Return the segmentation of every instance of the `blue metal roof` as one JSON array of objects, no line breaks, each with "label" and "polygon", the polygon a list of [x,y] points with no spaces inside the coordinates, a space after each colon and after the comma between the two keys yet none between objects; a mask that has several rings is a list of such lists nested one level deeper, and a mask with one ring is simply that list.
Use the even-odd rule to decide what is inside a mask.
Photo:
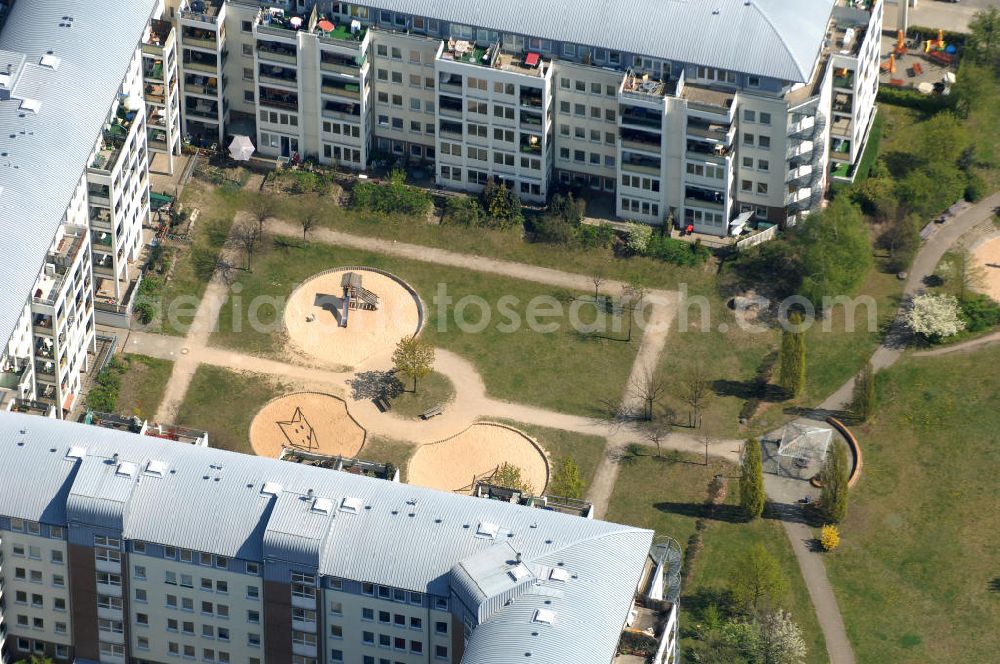
[{"label": "blue metal roof", "polygon": [[[152,437],[22,414],[1,413],[0,422],[0,515],[64,524],[68,502],[71,521],[99,526],[120,524],[123,537],[252,560],[276,560],[318,568],[321,574],[447,596],[453,584],[484,622],[474,630],[464,661],[486,664],[511,662],[511,647],[527,644],[534,662],[611,661],[652,541],[651,531],[497,501],[470,497],[271,459],[176,443]],[[505,581],[517,553],[535,582]],[[540,625],[531,620],[538,607],[557,613],[553,625]],[[340,509],[344,498],[356,498],[360,506],[351,512]],[[146,472],[152,460],[163,462],[166,472]],[[551,579],[550,569],[565,569],[566,579]],[[262,491],[265,484],[280,485],[275,496]],[[323,500],[325,511],[314,508],[315,499]],[[80,459],[66,459],[71,447]]]}]

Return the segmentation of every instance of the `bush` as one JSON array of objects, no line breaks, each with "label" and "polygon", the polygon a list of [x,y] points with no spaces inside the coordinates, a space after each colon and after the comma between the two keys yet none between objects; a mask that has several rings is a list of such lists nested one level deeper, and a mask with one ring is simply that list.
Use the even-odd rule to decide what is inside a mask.
[{"label": "bush", "polygon": [[917,294],[911,300],[910,305],[904,313],[904,322],[911,331],[931,343],[938,343],[944,338],[953,336],[965,329],[965,324],[961,317],[957,298],[951,295]]},{"label": "bush", "polygon": [[626,227],[626,245],[630,253],[635,254],[645,254],[652,236],[653,229],[650,225],[629,222]]},{"label": "bush", "polygon": [[318,187],[319,179],[315,173],[308,171],[295,171],[290,173],[291,182],[290,191],[294,194],[301,194],[314,191]]},{"label": "bush", "polygon": [[136,303],[133,309],[134,313],[142,324],[147,325],[152,322],[155,316],[156,310],[153,304],[147,301],[142,301]]},{"label": "bush", "polygon": [[577,229],[577,239],[581,245],[586,248],[609,248],[613,245],[615,237],[615,231],[608,223],[602,223],[597,225],[587,224],[581,224]]},{"label": "bush", "polygon": [[682,266],[695,266],[703,263],[710,257],[710,251],[699,242],[691,243],[659,235],[655,235],[650,238],[645,252],[647,256],[672,264]]},{"label": "bush", "polygon": [[983,294],[970,294],[960,302],[960,310],[959,314],[969,332],[978,332],[993,328],[1000,325],[1000,304]]},{"label": "bush", "polygon": [[477,199],[465,196],[448,197],[445,204],[444,224],[453,224],[471,227],[477,227],[482,225],[484,212],[481,205]]},{"label": "bush", "polygon": [[915,109],[928,114],[933,114],[948,108],[949,102],[947,97],[931,95],[925,95],[913,89],[899,88],[887,85],[880,85],[877,95],[877,102],[884,103]]},{"label": "bush", "polygon": [[396,169],[390,175],[389,182],[382,184],[366,181],[357,183],[354,187],[353,194],[353,204],[356,208],[389,214],[398,213],[415,216],[424,216],[432,206],[431,196],[425,191],[405,184],[405,174],[402,170]]},{"label": "bush", "polygon": [[831,524],[822,525],[821,532],[820,542],[824,551],[831,551],[837,549],[840,543],[840,538],[838,526]]},{"label": "bush", "polygon": [[128,364],[117,359],[112,359],[106,368],[101,371],[95,378],[94,383],[87,395],[86,402],[88,408],[100,412],[114,412],[117,406],[117,401],[121,383],[121,375],[127,371]]},{"label": "bush", "polygon": [[485,221],[492,227],[503,229],[522,224],[524,219],[520,200],[515,191],[509,188],[503,183],[496,180],[489,180],[480,195],[480,204],[485,214]]},{"label": "bush", "polygon": [[969,173],[964,195],[965,200],[974,203],[982,199],[987,194],[987,185],[983,177],[976,173]]}]

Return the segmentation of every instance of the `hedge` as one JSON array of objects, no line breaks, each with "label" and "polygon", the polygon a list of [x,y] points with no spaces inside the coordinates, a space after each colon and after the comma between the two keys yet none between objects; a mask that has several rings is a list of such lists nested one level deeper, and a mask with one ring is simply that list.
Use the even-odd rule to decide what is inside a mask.
[{"label": "hedge", "polygon": [[914,89],[897,87],[885,85],[880,85],[877,96],[878,102],[911,108],[930,114],[936,113],[950,107],[951,103],[949,98],[936,95],[925,95]]}]

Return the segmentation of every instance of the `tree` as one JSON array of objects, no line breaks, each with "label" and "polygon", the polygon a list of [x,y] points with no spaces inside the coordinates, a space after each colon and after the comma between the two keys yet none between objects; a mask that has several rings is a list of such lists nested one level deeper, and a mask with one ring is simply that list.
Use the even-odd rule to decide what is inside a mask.
[{"label": "tree", "polygon": [[975,13],[969,23],[969,29],[970,35],[967,41],[967,47],[969,52],[978,63],[990,66],[995,65],[1000,58],[1000,10],[996,7],[990,7],[980,10]]},{"label": "tree", "polygon": [[820,477],[822,485],[819,507],[827,521],[831,523],[839,523],[846,517],[848,504],[848,493],[849,467],[846,446],[838,442],[833,442],[827,452],[827,456]]},{"label": "tree", "polygon": [[568,244],[575,236],[576,229],[581,225],[585,208],[585,202],[574,198],[571,194],[555,194],[550,202],[548,210],[542,215],[532,221],[531,230],[536,240],[543,242],[559,244]]},{"label": "tree", "polygon": [[638,278],[634,278],[623,285],[622,290],[623,311],[627,312],[628,318],[627,337],[627,341],[631,342],[634,312],[642,307],[642,303],[649,291],[648,287]]},{"label": "tree", "polygon": [[825,210],[811,214],[800,225],[800,230],[792,233],[792,245],[798,252],[802,279],[798,291],[818,308],[822,307],[824,297],[848,295],[856,291],[871,267],[872,255],[868,229],[860,209],[845,196],[835,198]]},{"label": "tree", "polygon": [[398,343],[392,357],[393,364],[399,372],[413,380],[412,392],[416,392],[418,379],[431,374],[435,358],[435,351],[432,345],[418,339],[414,336],[403,337]]},{"label": "tree", "polygon": [[963,247],[955,253],[951,265],[953,272],[953,276],[959,302],[963,302],[967,299],[969,292],[982,286],[986,276],[984,269],[975,259],[970,251]]},{"label": "tree", "polygon": [[804,661],[807,650],[799,628],[791,618],[790,614],[782,609],[766,613],[759,618],[760,635],[759,648],[759,663],[764,664],[799,664]]},{"label": "tree", "polygon": [[701,427],[701,411],[711,393],[709,379],[701,363],[696,361],[685,373],[680,383],[680,392],[679,397],[682,402],[690,407],[692,416],[689,420],[694,427]]},{"label": "tree", "polygon": [[263,235],[264,227],[267,220],[275,216],[277,209],[277,200],[271,196],[262,192],[257,192],[250,197],[249,206],[250,213],[257,222],[259,235]]},{"label": "tree", "polygon": [[253,255],[261,239],[261,234],[260,227],[246,220],[237,223],[232,235],[234,243],[243,251],[246,258],[246,270],[252,272],[252,261]]},{"label": "tree", "polygon": [[654,420],[656,407],[666,394],[666,381],[662,373],[652,367],[648,367],[632,380],[632,393],[643,405],[642,419],[649,421]]},{"label": "tree", "polygon": [[897,215],[890,220],[888,227],[881,235],[878,240],[878,246],[888,252],[889,256],[886,266],[887,270],[892,273],[897,273],[908,269],[921,241],[918,228],[919,219],[914,215]]},{"label": "tree", "polygon": [[649,225],[630,222],[625,226],[626,245],[630,253],[641,255],[645,253],[649,244],[652,234],[653,228]]},{"label": "tree", "polygon": [[944,294],[938,295],[925,293],[913,296],[909,305],[903,315],[903,320],[908,329],[915,334],[924,338],[933,344],[946,337],[952,336],[965,329],[965,323],[960,317],[958,300],[953,296]]},{"label": "tree", "polygon": [[533,488],[531,484],[522,477],[522,471],[519,467],[507,462],[503,462],[498,468],[491,479],[491,484],[521,492],[522,494],[529,495],[533,494]]},{"label": "tree", "polygon": [[765,503],[765,495],[763,483],[762,458],[761,445],[756,438],[751,437],[744,444],[741,457],[741,465],[742,471],[739,481],[739,497],[740,505],[749,521],[758,518],[763,514]]},{"label": "tree", "polygon": [[962,154],[971,144],[971,140],[965,125],[952,113],[945,111],[934,115],[920,125],[919,142],[918,148],[920,156],[929,163],[944,163],[950,165],[955,165]]},{"label": "tree", "polygon": [[673,425],[672,418],[668,416],[662,416],[647,423],[643,429],[646,439],[656,447],[656,453],[657,457],[662,457],[662,445],[668,438],[672,431]]},{"label": "tree", "polygon": [[317,206],[313,204],[307,204],[303,210],[299,219],[302,230],[303,243],[305,242],[308,232],[312,230],[319,222],[321,215]]},{"label": "tree", "polygon": [[786,590],[785,580],[778,562],[761,543],[757,543],[747,549],[738,560],[730,576],[729,584],[735,601],[740,610],[751,616],[760,616],[767,609],[779,603]]},{"label": "tree", "polygon": [[584,485],[579,473],[579,467],[572,457],[567,456],[561,460],[550,484],[549,492],[555,495],[567,498],[576,499],[581,499],[583,495]]},{"label": "tree", "polygon": [[495,179],[489,179],[480,195],[480,200],[483,210],[493,226],[502,230],[523,223],[523,215],[521,202],[517,194],[504,183]]},{"label": "tree", "polygon": [[951,90],[955,114],[960,118],[968,118],[971,113],[979,109],[989,97],[992,83],[992,76],[989,67],[976,64],[971,58],[963,58],[960,63],[956,77],[956,81]]},{"label": "tree", "polygon": [[968,180],[964,173],[953,164],[941,162],[931,162],[926,165],[912,170],[898,183],[897,194],[901,201],[905,201],[908,209],[923,219],[936,215],[963,197]]},{"label": "tree", "polygon": [[602,269],[599,268],[591,274],[591,281],[594,286],[594,302],[597,303],[599,298],[599,293],[601,285],[605,282],[606,278]]},{"label": "tree", "polygon": [[851,407],[851,413],[862,422],[869,420],[874,414],[876,407],[876,385],[875,370],[873,364],[869,361],[855,378]]},{"label": "tree", "polygon": [[805,385],[806,369],[806,357],[805,334],[803,330],[798,329],[802,324],[802,316],[797,312],[792,312],[789,316],[787,329],[783,329],[779,358],[780,363],[779,374],[779,384],[790,397],[794,398],[800,395]]}]

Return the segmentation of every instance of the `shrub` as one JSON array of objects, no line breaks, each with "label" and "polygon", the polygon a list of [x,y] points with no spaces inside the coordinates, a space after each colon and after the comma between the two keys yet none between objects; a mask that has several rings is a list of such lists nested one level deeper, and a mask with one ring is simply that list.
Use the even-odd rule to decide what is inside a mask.
[{"label": "shrub", "polygon": [[319,183],[319,179],[315,173],[308,171],[295,171],[290,174],[292,182],[289,190],[294,194],[301,194],[314,191],[317,187]]},{"label": "shrub", "polygon": [[742,471],[739,481],[739,503],[749,521],[758,518],[763,514],[766,499],[763,484],[761,446],[756,438],[750,438],[745,443],[741,461]]},{"label": "shrub", "polygon": [[904,314],[904,321],[909,329],[915,334],[920,336],[932,343],[936,343],[946,337],[952,336],[960,332],[965,328],[965,324],[959,314],[959,306],[957,298],[951,295],[919,294],[912,298],[910,305]]},{"label": "shrub", "polygon": [[959,314],[968,332],[978,332],[993,328],[1000,324],[1000,304],[983,294],[971,294],[960,302],[960,310]]},{"label": "shrub", "polygon": [[630,253],[635,254],[642,254],[646,253],[652,234],[653,229],[650,225],[629,222],[626,227],[625,233],[626,239],[626,245]]},{"label": "shrub", "polygon": [[445,204],[445,212],[444,219],[445,223],[460,225],[471,227],[477,227],[481,225],[483,221],[483,210],[481,205],[477,199],[464,196],[457,196],[448,198]]},{"label": "shrub", "polygon": [[691,243],[659,235],[652,235],[647,245],[646,255],[665,262],[681,266],[696,266],[705,262],[710,255],[710,251],[698,242]]},{"label": "shrub", "polygon": [[489,180],[480,195],[480,203],[485,215],[485,221],[492,227],[503,229],[524,223],[521,202],[516,192],[503,183],[496,180]]},{"label": "shrub", "polygon": [[950,102],[947,97],[931,95],[925,95],[913,89],[899,88],[882,84],[878,89],[877,102],[886,103],[915,109],[928,114],[932,114],[947,108]]},{"label": "shrub", "polygon": [[86,402],[88,408],[100,412],[114,412],[117,406],[117,401],[121,383],[121,376],[128,368],[127,364],[117,359],[112,359],[109,363],[95,378],[94,383],[87,395]]},{"label": "shrub", "polygon": [[837,549],[840,543],[840,539],[839,530],[837,526],[833,524],[827,524],[822,526],[821,531],[820,543],[824,551],[831,551]]},{"label": "shrub", "polygon": [[582,246],[586,248],[610,248],[613,244],[615,236],[615,231],[608,223],[602,223],[597,225],[587,224],[581,224],[577,229],[576,233],[577,239]]},{"label": "shrub", "polygon": [[822,490],[818,505],[825,519],[833,523],[839,523],[846,517],[848,506],[848,483],[850,470],[845,444],[834,443],[827,449],[827,457],[820,474],[820,479],[822,483]]},{"label": "shrub", "polygon": [[150,324],[155,316],[156,309],[153,304],[147,301],[140,301],[135,304],[133,311],[143,325]]},{"label": "shrub", "polygon": [[353,191],[353,204],[356,208],[389,214],[398,213],[416,216],[425,215],[432,205],[431,197],[425,190],[405,185],[405,174],[402,170],[396,169],[390,175],[389,181],[383,184],[366,181],[357,183]]},{"label": "shrub", "polygon": [[965,200],[975,203],[982,199],[987,194],[987,185],[984,178],[977,173],[970,173],[966,184],[964,196]]}]

